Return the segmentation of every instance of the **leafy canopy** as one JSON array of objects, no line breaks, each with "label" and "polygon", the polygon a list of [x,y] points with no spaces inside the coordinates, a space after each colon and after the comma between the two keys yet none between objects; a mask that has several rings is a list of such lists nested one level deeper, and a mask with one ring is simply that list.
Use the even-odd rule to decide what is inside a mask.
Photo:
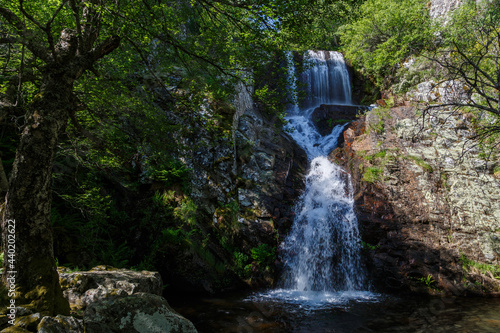
[{"label": "leafy canopy", "polygon": [[425,6],[428,1],[420,0],[399,1],[395,0],[367,0],[360,7],[359,19],[342,27],[341,34],[345,56],[352,61],[353,65],[359,68],[366,74],[373,77],[378,86],[382,86],[384,78],[394,72],[399,64],[412,54],[416,53],[425,48],[432,35],[431,26],[428,10]]}]

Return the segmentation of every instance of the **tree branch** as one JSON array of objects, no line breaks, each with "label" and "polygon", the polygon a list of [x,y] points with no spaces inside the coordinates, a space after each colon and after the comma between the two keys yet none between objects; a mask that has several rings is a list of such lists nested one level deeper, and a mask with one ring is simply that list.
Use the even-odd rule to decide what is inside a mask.
[{"label": "tree branch", "polygon": [[69,4],[74,16],[77,33],[78,43],[78,50],[80,54],[82,54],[84,50],[83,40],[81,23],[80,20],[79,10],[76,5],[75,0],[69,0]]},{"label": "tree branch", "polygon": [[91,50],[90,55],[91,60],[94,61],[98,60],[102,58],[113,51],[117,48],[119,47],[121,39],[117,36],[111,36],[98,45],[98,46]]},{"label": "tree branch", "polygon": [[22,38],[16,41],[25,45],[36,56],[45,62],[49,62],[50,58],[49,54],[44,46],[36,42],[33,37],[33,32],[27,28],[20,18],[14,13],[8,9],[4,7],[0,6],[0,16],[4,17],[16,30],[17,34]]}]

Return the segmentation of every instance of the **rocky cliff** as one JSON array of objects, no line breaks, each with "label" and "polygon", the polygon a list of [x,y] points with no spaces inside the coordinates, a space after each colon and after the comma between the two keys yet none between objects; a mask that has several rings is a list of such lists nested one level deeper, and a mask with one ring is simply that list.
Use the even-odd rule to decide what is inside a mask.
[{"label": "rocky cliff", "polygon": [[[198,208],[198,224],[206,238],[204,247],[216,263],[215,265],[207,264],[207,258],[194,253],[190,247],[172,257],[163,264],[162,276],[167,282],[189,290],[205,290],[213,293],[235,285],[231,280],[231,270],[242,280],[252,286],[270,286],[274,283],[276,250],[281,238],[290,227],[293,217],[292,209],[296,198],[300,195],[304,187],[304,174],[307,163],[305,152],[277,125],[261,113],[252,101],[251,91],[241,85],[232,109],[232,120],[227,128],[231,133],[231,138],[225,137],[219,138],[201,128],[193,142],[207,142],[190,152],[191,157],[186,160],[189,166],[193,171],[191,175],[191,195]],[[231,114],[225,114],[225,118],[229,119]]]},{"label": "rocky cliff", "polygon": [[488,147],[473,140],[474,132],[471,115],[459,113],[443,108],[437,110],[423,119],[418,108],[407,104],[401,107],[374,109],[358,120],[352,123],[344,133],[345,144],[332,153],[331,157],[347,168],[353,177],[356,205],[367,262],[376,285],[381,289],[396,291],[409,290],[430,293],[441,293],[457,295],[484,294],[499,294],[500,290],[500,187],[499,160],[495,154],[489,155]]},{"label": "rocky cliff", "polygon": [[439,18],[441,18],[445,16],[451,11],[459,6],[462,2],[461,0],[431,0],[430,3],[430,17],[434,19]]}]

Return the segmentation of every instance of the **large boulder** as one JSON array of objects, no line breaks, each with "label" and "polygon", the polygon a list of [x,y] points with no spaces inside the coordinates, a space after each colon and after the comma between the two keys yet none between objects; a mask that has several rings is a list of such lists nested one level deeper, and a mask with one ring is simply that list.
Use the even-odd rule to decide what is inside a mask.
[{"label": "large boulder", "polygon": [[93,302],[110,296],[123,295],[130,295],[139,292],[161,295],[162,291],[162,281],[159,272],[141,271],[141,272],[124,269],[118,269],[107,266],[98,266],[89,271],[68,272],[63,269],[59,270],[60,281],[64,296],[68,299],[72,310],[83,309]]},{"label": "large boulder", "polygon": [[86,310],[83,319],[87,333],[111,333],[115,332],[126,333],[193,333],[198,332],[192,323],[174,311],[163,297],[157,295],[142,293],[124,296],[114,296],[92,303]]},{"label": "large boulder", "polygon": [[37,333],[84,333],[83,321],[74,317],[68,316],[57,315],[56,317],[44,317],[38,325],[38,329]]}]

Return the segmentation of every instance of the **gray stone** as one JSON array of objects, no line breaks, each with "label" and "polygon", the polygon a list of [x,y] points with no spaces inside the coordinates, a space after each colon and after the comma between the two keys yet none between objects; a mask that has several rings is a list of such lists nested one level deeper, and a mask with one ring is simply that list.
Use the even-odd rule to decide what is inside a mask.
[{"label": "gray stone", "polygon": [[124,296],[114,296],[91,304],[86,310],[84,316],[84,323],[87,333],[110,333],[114,332],[129,333],[193,333],[198,332],[191,322],[174,311],[163,297],[156,295],[141,293]]},{"label": "gray stone", "polygon": [[68,316],[57,315],[56,317],[44,317],[38,325],[38,329],[37,333],[84,333],[83,321],[74,317]]},{"label": "gray stone", "polygon": [[16,326],[24,328],[28,330],[35,330],[37,327],[42,318],[41,314],[40,313],[37,313],[26,316],[23,316],[16,319],[15,324]]},{"label": "gray stone", "polygon": [[110,296],[119,295],[129,295],[139,292],[144,292],[154,294],[161,295],[162,291],[162,282],[161,277],[158,272],[154,272],[144,271],[140,272],[124,269],[115,269],[111,267],[99,266],[90,271],[72,272],[59,271],[61,287],[63,291],[63,295],[67,298],[72,308],[79,308],[83,309],[91,303]]},{"label": "gray stone", "polygon": [[461,0],[431,0],[430,15],[431,19],[436,19],[441,18],[445,20],[448,13],[456,8],[461,4]]}]

